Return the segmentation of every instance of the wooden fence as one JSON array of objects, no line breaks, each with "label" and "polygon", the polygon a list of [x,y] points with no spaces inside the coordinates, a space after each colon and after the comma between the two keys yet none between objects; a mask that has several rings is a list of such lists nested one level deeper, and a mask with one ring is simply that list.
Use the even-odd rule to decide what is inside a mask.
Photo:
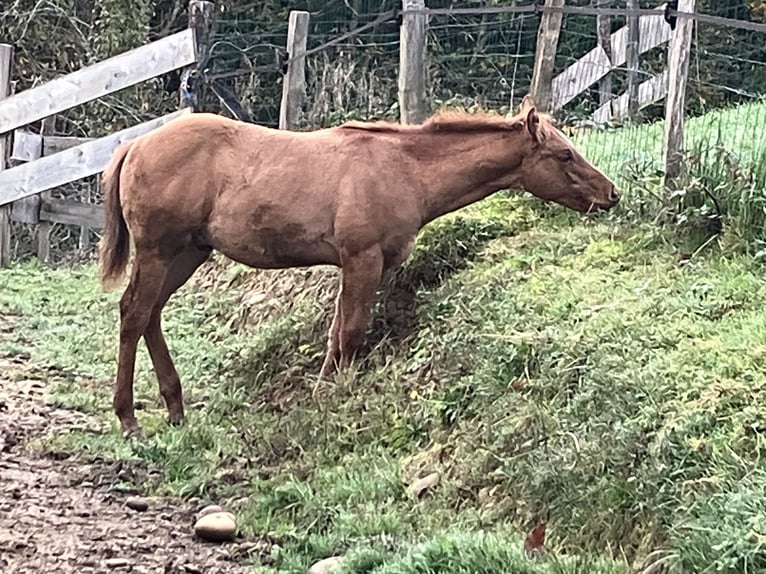
[{"label": "wooden fence", "polygon": [[[17,94],[10,95],[12,47],[0,44],[0,267],[9,264],[11,251],[11,221],[38,224],[38,256],[47,260],[46,235],[52,222],[100,229],[103,219],[102,207],[85,202],[52,199],[49,190],[102,172],[117,146],[161,126],[194,106],[182,97],[181,110],[100,138],[70,138],[45,133],[45,118],[179,68],[187,69],[207,58],[207,41],[212,28],[213,3],[205,0],[189,0],[190,28]],[[595,22],[599,40],[594,48],[556,76],[552,74],[565,0],[546,0],[539,27],[537,50],[531,90],[541,108],[558,110],[598,82],[601,102],[591,118],[597,123],[629,117],[644,106],[666,99],[665,145],[666,175],[669,179],[678,174],[680,153],[683,143],[683,106],[693,18],[680,18],[672,30],[661,13],[639,16],[631,12],[624,27],[611,34],[609,15],[599,13]],[[403,0],[400,13],[399,88],[400,122],[421,123],[429,112],[426,90],[426,41],[429,13],[424,0]],[[299,124],[305,93],[305,59],[309,12],[293,11],[290,15],[286,46],[289,59],[284,79],[279,127],[288,130]],[[669,42],[666,71],[639,83],[639,55]],[[627,88],[624,94],[612,95],[610,74],[626,65],[629,71]],[[678,0],[677,13],[694,13],[695,0]],[[24,127],[41,120],[44,127],[37,134]],[[628,0],[628,8],[637,6],[636,0]],[[20,165],[7,166],[6,157]]]},{"label": "wooden fence", "polygon": [[[102,172],[117,146],[160,126],[188,110],[183,109],[97,139],[62,138],[36,134],[21,128],[73,107],[96,99],[176,69],[194,64],[197,60],[195,29],[190,28],[152,43],[113,57],[36,87],[0,100],[0,138],[3,142],[3,163],[0,168],[0,266],[9,264],[11,250],[10,221],[39,223],[44,233],[48,224],[55,222],[100,228],[102,217],[101,208],[81,202],[56,200],[41,194],[57,187]],[[12,47],[3,44],[1,54],[0,93],[9,93]],[[8,148],[12,150],[9,158],[21,164],[7,168],[5,160]],[[44,256],[47,249],[38,245],[38,253]]]},{"label": "wooden fence", "polygon": [[[628,71],[636,73],[639,61],[637,56],[668,42],[671,37],[671,30],[661,14],[637,17],[602,41],[597,46],[554,78],[551,83],[552,101],[552,110],[558,110],[597,82],[604,79],[607,75],[625,66],[631,60]],[[611,120],[626,120],[638,110],[663,99],[667,88],[667,71],[658,75],[639,83],[629,75],[627,90],[622,94],[608,99],[593,112],[592,120],[600,125]],[[634,30],[638,32],[637,41],[629,42],[630,36],[636,37]]]},{"label": "wooden fence", "polygon": [[[665,99],[665,121],[664,144],[665,184],[671,186],[679,174],[683,140],[684,103],[694,20],[692,16],[695,12],[695,0],[677,0],[675,22],[672,27],[666,19],[668,4],[657,6],[665,13],[638,16],[638,0],[627,0],[627,12],[626,25],[610,35],[611,23],[607,15],[598,15],[596,26],[598,37],[597,46],[553,79],[546,81],[539,78],[550,78],[561,24],[561,15],[554,10],[543,14],[541,20],[532,89],[533,94],[545,109],[558,110],[598,81],[600,84],[600,105],[592,115],[593,123],[600,124],[613,120],[633,119],[640,109]],[[669,42],[666,70],[642,82],[638,81],[640,55]],[[611,92],[609,74],[623,66],[628,67],[627,91],[615,97]],[[563,0],[546,0],[545,6],[551,10],[565,5]],[[597,6],[600,0],[593,0],[592,5]]]}]

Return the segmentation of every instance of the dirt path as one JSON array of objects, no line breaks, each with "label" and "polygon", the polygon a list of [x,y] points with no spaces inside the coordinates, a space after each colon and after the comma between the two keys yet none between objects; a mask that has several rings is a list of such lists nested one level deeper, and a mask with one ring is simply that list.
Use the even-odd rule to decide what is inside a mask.
[{"label": "dirt path", "polygon": [[0,574],[119,572],[177,574],[227,574],[253,572],[246,557],[269,552],[265,544],[240,540],[224,544],[207,543],[195,538],[192,528],[196,508],[178,501],[147,499],[150,507],[144,511],[131,510],[124,503],[131,494],[114,488],[125,479],[136,481],[142,471],[106,461],[87,461],[61,453],[31,454],[26,446],[29,440],[74,428],[100,430],[97,423],[82,413],[54,406],[48,397],[45,381],[23,378],[27,372],[24,359],[0,357]]}]

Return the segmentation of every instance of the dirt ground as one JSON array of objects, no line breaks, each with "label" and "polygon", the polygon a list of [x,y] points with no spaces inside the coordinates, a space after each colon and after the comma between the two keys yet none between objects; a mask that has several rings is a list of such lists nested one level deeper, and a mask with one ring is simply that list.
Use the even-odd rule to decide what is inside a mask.
[{"label": "dirt ground", "polygon": [[130,572],[136,573],[191,574],[244,573],[253,571],[248,564],[248,555],[263,563],[269,559],[269,544],[240,538],[228,543],[209,543],[196,538],[193,532],[194,516],[201,506],[172,500],[147,498],[148,508],[143,511],[133,510],[124,504],[129,497],[142,494],[118,488],[120,482],[139,484],[148,471],[113,462],[92,460],[55,452],[37,455],[27,447],[30,440],[76,428],[99,431],[98,423],[82,413],[53,406],[43,377],[23,378],[28,371],[25,358],[17,357],[0,358],[0,573],[9,574]]}]

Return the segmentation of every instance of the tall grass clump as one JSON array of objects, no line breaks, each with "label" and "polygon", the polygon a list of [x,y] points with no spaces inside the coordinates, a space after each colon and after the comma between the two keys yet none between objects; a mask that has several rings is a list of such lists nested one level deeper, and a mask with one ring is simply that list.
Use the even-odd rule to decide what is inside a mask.
[{"label": "tall grass clump", "polygon": [[744,160],[720,143],[711,148],[697,143],[699,149],[687,154],[685,174],[675,185],[669,197],[677,223],[693,222],[698,229],[704,229],[711,235],[722,233],[727,239],[726,244],[739,246],[752,255],[763,257],[766,253],[766,144]]},{"label": "tall grass clump", "polygon": [[757,101],[752,103],[714,111],[704,115],[688,119],[685,124],[685,149],[681,176],[665,189],[663,173],[663,122],[631,125],[618,129],[602,129],[585,131],[574,138],[589,158],[615,180],[626,191],[623,212],[629,219],[665,221],[703,235],[702,241],[721,234],[726,245],[760,257],[766,255],[766,102]]}]

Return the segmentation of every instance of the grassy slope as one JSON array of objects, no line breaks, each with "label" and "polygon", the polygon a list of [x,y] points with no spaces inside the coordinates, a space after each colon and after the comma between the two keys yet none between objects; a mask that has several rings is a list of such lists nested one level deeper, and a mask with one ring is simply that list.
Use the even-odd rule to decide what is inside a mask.
[{"label": "grassy slope", "polygon": [[[336,552],[348,553],[348,572],[626,572],[624,561],[641,561],[655,550],[689,572],[750,572],[766,567],[763,447],[766,394],[766,317],[761,304],[766,294],[761,269],[745,255],[703,252],[684,264],[682,258],[697,246],[672,231],[610,218],[588,223],[525,198],[498,196],[428,227],[409,263],[387,285],[370,338],[376,344],[358,370],[312,393],[335,285],[331,272],[307,279],[303,273],[261,273],[215,264],[171,302],[164,326],[183,380],[190,410],[186,427],[167,429],[145,351],[140,353],[137,398],[145,404],[139,415],[152,436],[146,446],[129,445],[120,438],[110,410],[118,294],[101,294],[93,268],[55,270],[24,263],[0,274],[0,312],[22,313],[19,329],[0,351],[27,351],[39,363],[55,363],[60,399],[108,417],[114,432],[96,437],[75,432],[56,440],[62,446],[154,463],[164,470],[158,490],[226,502],[237,511],[248,534],[272,532],[281,538],[278,571],[302,573],[312,561]],[[548,516],[548,545],[557,555],[614,556],[617,562],[533,562],[520,554],[523,533]],[[436,468],[445,478],[432,495],[416,503],[408,500],[404,487],[415,476]],[[277,300],[258,293],[273,288]],[[294,284],[310,286],[296,294]]]}]

